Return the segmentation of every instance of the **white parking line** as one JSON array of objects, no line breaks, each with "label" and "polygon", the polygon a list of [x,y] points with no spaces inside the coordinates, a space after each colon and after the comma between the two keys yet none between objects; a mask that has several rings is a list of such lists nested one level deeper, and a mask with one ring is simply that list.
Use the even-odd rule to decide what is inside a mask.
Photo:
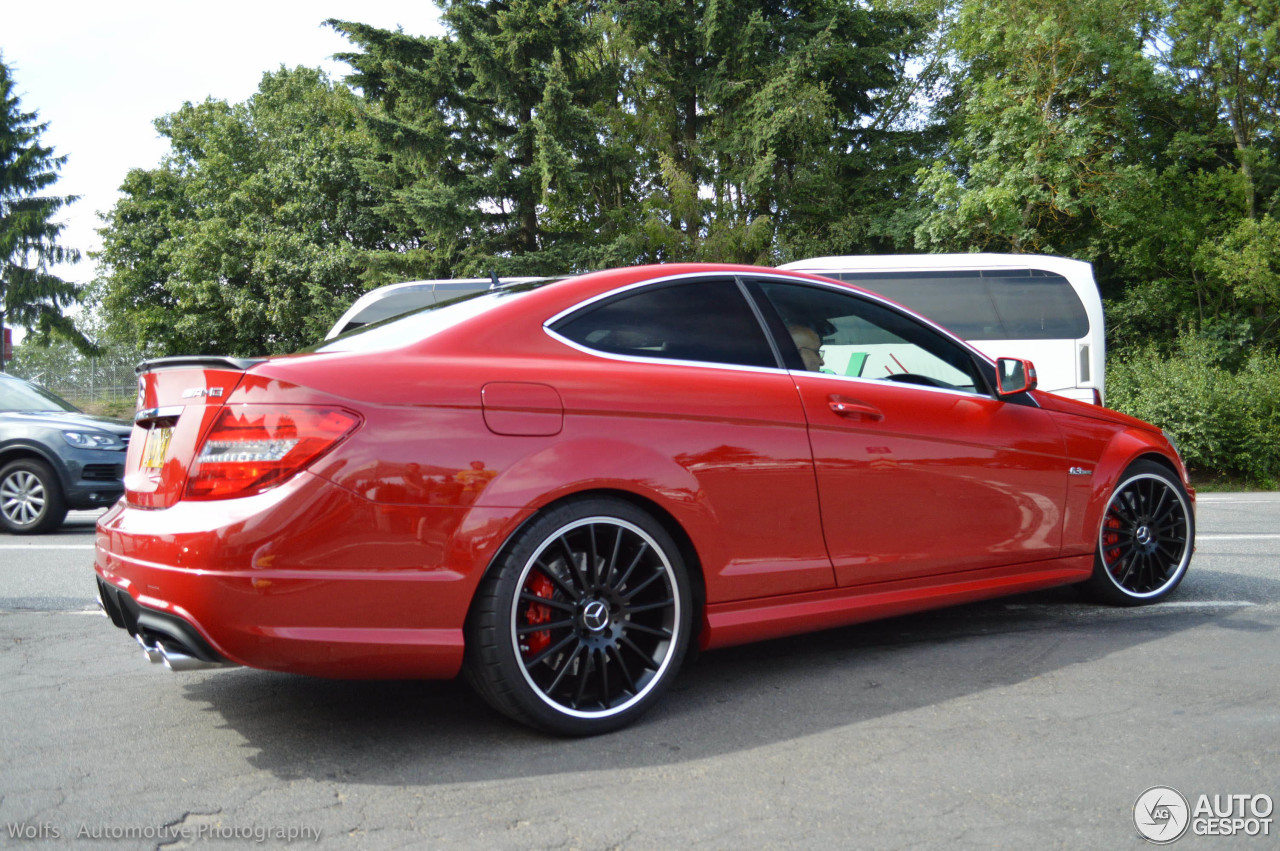
[{"label": "white parking line", "polygon": [[1280,534],[1196,534],[1196,542],[1209,541],[1242,540],[1275,540],[1280,539]]},{"label": "white parking line", "polygon": [[1197,496],[1196,503],[1219,503],[1228,504],[1257,503],[1275,503],[1280,500],[1274,499],[1246,498],[1217,497]]}]

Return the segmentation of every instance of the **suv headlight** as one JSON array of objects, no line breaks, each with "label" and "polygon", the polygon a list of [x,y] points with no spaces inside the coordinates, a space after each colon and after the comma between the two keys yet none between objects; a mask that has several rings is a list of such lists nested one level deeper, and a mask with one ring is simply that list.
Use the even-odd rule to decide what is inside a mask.
[{"label": "suv headlight", "polygon": [[85,449],[117,450],[125,448],[123,441],[110,433],[79,431],[64,431],[63,436],[67,443],[75,447]]}]

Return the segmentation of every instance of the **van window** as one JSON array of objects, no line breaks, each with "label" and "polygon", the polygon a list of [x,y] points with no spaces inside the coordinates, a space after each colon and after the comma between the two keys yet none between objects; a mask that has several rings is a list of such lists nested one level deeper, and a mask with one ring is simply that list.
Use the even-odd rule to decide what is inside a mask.
[{"label": "van window", "polygon": [[1089,335],[1089,321],[1083,305],[1067,279],[1061,275],[1040,270],[948,271],[864,273],[844,271],[819,273],[877,292],[926,316],[966,340],[1023,340],[1078,339]]}]

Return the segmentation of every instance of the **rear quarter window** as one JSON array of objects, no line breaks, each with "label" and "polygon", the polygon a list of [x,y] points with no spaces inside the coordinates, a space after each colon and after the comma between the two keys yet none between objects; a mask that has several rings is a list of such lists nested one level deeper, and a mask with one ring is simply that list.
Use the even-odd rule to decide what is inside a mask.
[{"label": "rear quarter window", "polygon": [[550,281],[501,288],[463,296],[423,308],[416,311],[358,328],[310,350],[316,352],[358,352],[390,350],[413,344],[462,322],[479,316]]},{"label": "rear quarter window", "polygon": [[730,278],[653,285],[605,299],[556,322],[550,330],[581,346],[604,353],[637,358],[655,358],[763,367],[779,366],[764,330],[735,281]]}]

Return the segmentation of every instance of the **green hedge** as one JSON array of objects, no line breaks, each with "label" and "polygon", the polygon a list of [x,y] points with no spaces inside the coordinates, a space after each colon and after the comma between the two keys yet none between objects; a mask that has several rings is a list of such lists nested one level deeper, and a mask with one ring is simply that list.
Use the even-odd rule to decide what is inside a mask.
[{"label": "green hedge", "polygon": [[1108,406],[1163,427],[1176,441],[1188,466],[1202,474],[1242,478],[1255,485],[1273,488],[1280,480],[1280,356],[1255,354],[1234,372],[1222,364],[1216,343],[1187,335],[1179,339],[1172,355],[1164,355],[1150,348],[1112,359],[1108,365],[1107,382]]}]

